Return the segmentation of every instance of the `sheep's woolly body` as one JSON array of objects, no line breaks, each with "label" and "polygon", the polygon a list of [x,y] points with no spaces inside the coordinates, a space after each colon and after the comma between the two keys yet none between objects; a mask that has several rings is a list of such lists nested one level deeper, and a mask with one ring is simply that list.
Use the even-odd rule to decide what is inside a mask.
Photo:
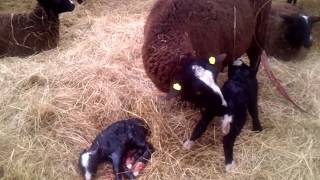
[{"label": "sheep's woolly body", "polygon": [[[169,92],[169,87],[173,76],[181,65],[180,57],[186,55],[192,55],[205,58],[222,53],[228,53],[227,61],[230,61],[240,56],[246,52],[252,41],[255,33],[263,32],[263,28],[256,28],[256,24],[264,24],[256,21],[256,15],[261,7],[266,4],[267,0],[258,0],[254,1],[250,0],[233,1],[219,0],[158,0],[151,11],[146,23],[144,33],[145,37],[142,52],[143,59],[146,72],[158,89],[165,92]],[[268,2],[261,12],[264,13],[268,11]],[[234,34],[234,22],[236,22],[236,34]]]},{"label": "sheep's woolly body", "polygon": [[285,38],[285,34],[286,28],[284,20],[281,16],[282,15],[292,16],[302,14],[304,14],[302,10],[296,6],[290,4],[284,3],[273,3],[272,6],[269,17],[268,24],[266,43],[266,50],[269,56],[270,55],[275,56],[280,58],[284,60],[288,60],[294,58],[292,57],[297,57],[301,50],[296,48],[291,48],[291,46],[287,40]]},{"label": "sheep's woolly body", "polygon": [[38,52],[51,49],[56,47],[58,43],[59,37],[59,20],[58,15],[53,13],[47,12],[41,7],[37,6],[32,13],[26,14],[0,14],[0,56],[24,56],[31,55]]}]

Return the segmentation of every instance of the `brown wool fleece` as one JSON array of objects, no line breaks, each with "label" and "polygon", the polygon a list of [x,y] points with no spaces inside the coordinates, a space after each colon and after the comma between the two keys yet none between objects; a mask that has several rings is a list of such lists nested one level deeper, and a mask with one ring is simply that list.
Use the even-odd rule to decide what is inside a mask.
[{"label": "brown wool fleece", "polygon": [[[158,89],[164,92],[168,92],[171,81],[175,73],[181,65],[181,57],[185,55],[192,55],[198,57],[207,57],[223,53],[227,53],[227,57],[226,62],[231,62],[233,59],[242,55],[249,49],[255,33],[259,42],[263,47],[265,35],[264,31],[267,25],[267,15],[269,11],[271,3],[267,0],[196,0],[158,0],[153,7],[147,19],[144,31],[144,43],[142,49],[142,54],[144,65],[146,72]],[[234,22],[236,22],[236,39],[234,35]]]}]

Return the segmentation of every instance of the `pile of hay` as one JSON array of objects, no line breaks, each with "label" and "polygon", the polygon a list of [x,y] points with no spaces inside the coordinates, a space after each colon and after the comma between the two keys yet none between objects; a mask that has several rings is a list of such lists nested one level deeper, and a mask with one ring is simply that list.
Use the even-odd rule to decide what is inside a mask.
[{"label": "pile of hay", "polygon": [[[77,7],[75,12],[63,14],[62,19],[61,42],[59,48],[26,58],[0,58],[0,179],[80,179],[77,164],[79,153],[82,149],[88,147],[95,136],[100,130],[117,120],[133,116],[142,118],[150,125],[152,133],[151,141],[157,149],[140,179],[297,179],[319,179],[320,172],[320,93],[318,89],[320,84],[319,42],[304,60],[293,62],[284,62],[271,59],[272,70],[287,88],[293,98],[315,116],[309,116],[301,113],[279,95],[262,70],[259,74],[260,90],[259,102],[260,116],[264,130],[261,134],[251,132],[251,123],[248,124],[236,142],[235,153],[237,168],[230,175],[224,172],[224,160],[221,141],[222,134],[217,121],[210,126],[204,136],[198,141],[193,149],[188,152],[181,149],[183,141],[188,138],[199,117],[198,111],[188,104],[162,100],[163,94],[157,91],[144,72],[140,51],[143,39],[143,27],[146,16],[155,0],[88,0],[86,5]],[[112,178],[110,164],[100,169],[98,175],[101,179]],[[313,11],[320,7],[318,0],[305,0],[301,3]],[[316,41],[320,41],[319,34]]]}]

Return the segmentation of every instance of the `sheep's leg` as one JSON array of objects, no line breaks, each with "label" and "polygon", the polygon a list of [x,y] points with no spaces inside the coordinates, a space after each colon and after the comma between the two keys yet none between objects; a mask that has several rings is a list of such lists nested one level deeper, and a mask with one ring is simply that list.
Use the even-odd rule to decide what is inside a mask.
[{"label": "sheep's leg", "polygon": [[251,85],[249,94],[250,96],[249,102],[248,105],[248,110],[252,118],[252,130],[255,131],[262,131],[262,127],[258,115],[259,117],[258,110],[258,85],[257,81],[254,82],[254,84]]},{"label": "sheep's leg", "polygon": [[117,151],[113,153],[112,152],[111,157],[113,165],[113,167],[115,178],[117,180],[121,180],[122,178],[121,171],[122,173],[122,163],[121,165],[122,161],[123,153],[122,151]]},{"label": "sheep's leg", "polygon": [[233,159],[233,149],[236,138],[240,133],[245,123],[245,119],[246,117],[245,113],[239,117],[235,116],[233,121],[231,124],[230,130],[228,134],[223,137],[223,142],[225,161],[226,171],[228,172],[235,168],[235,163]]},{"label": "sheep's leg", "polygon": [[253,41],[250,47],[247,51],[247,54],[250,61],[250,67],[254,70],[258,71],[260,63],[260,56],[262,52],[262,51],[259,47],[255,41]]},{"label": "sheep's leg", "polygon": [[184,142],[186,143],[183,144],[183,148],[187,150],[190,150],[194,143],[194,141],[201,137],[204,132],[205,132],[207,127],[210,123],[214,116],[212,113],[207,110],[203,111],[202,112],[202,116],[200,120],[197,124],[193,131],[190,139]]}]

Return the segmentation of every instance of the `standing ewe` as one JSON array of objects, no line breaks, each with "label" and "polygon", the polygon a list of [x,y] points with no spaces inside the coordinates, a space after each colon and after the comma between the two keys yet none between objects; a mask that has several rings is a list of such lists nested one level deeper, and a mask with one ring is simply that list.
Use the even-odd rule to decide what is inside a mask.
[{"label": "standing ewe", "polygon": [[247,52],[249,57],[251,66],[257,68],[259,64],[259,60],[265,39],[265,32],[269,10],[271,5],[271,0],[244,0],[238,1],[228,0],[224,1],[212,0],[158,0],[153,7],[147,19],[144,31],[144,43],[142,49],[142,56],[146,72],[158,89],[164,92],[169,92],[175,73],[186,63],[180,58],[186,55],[191,55],[197,58],[206,58],[223,53],[228,54],[224,65],[232,63],[232,61]]},{"label": "standing ewe", "polygon": [[[151,158],[151,154],[153,151],[153,146],[147,142],[147,138],[150,132],[146,124],[142,120],[133,118],[132,119],[124,120],[116,122],[101,132],[95,139],[89,149],[85,150],[80,154],[79,163],[80,169],[86,180],[91,180],[93,176],[96,172],[99,164],[107,161],[111,161],[113,165],[114,173],[116,180],[122,179],[122,174],[126,169],[125,175],[130,179],[134,179],[134,176],[138,175],[141,168],[141,164],[144,165],[148,162],[146,161]],[[134,157],[135,165],[128,164],[128,159]],[[133,175],[130,170],[133,167]]]},{"label": "standing ewe", "polygon": [[58,43],[59,39],[59,14],[65,12],[73,11],[75,7],[73,0],[38,0],[38,4],[32,12],[27,14],[0,14],[0,57],[7,56],[22,56],[20,57],[31,55],[42,51],[51,49],[56,47]]},{"label": "standing ewe", "polygon": [[272,6],[269,17],[268,24],[266,46],[266,50],[268,54],[285,60],[289,60],[296,56],[300,54],[302,47],[307,48],[311,48],[313,39],[312,36],[312,28],[315,22],[320,21],[320,17],[306,15],[301,9],[296,6],[290,4],[284,3],[273,3]]}]

